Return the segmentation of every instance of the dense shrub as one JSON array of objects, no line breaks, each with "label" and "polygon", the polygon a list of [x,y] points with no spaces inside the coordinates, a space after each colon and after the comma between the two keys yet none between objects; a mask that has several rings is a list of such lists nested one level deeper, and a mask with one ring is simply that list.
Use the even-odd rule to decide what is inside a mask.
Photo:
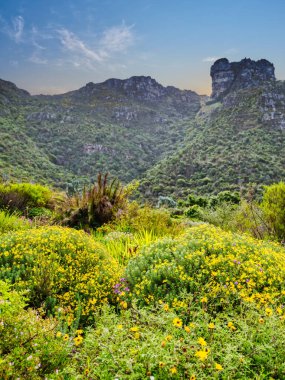
[{"label": "dense shrub", "polygon": [[81,315],[81,323],[86,322],[88,318],[92,319],[93,311],[107,301],[113,302],[113,288],[120,274],[120,269],[116,261],[108,256],[103,248],[85,233],[62,227],[46,227],[31,230],[28,234],[24,231],[3,235],[0,240],[0,278],[10,280],[16,289],[29,291],[30,304],[36,307],[44,306],[48,312],[54,312],[58,306],[62,306],[67,314],[72,316]]},{"label": "dense shrub", "polygon": [[136,202],[132,202],[128,204],[126,209],[124,213],[122,213],[114,225],[114,228],[118,229],[122,231],[129,232],[151,231],[154,235],[161,236],[176,233],[180,230],[179,223],[171,218],[171,214],[168,210],[163,208],[159,209],[155,209],[150,206],[146,205],[144,207],[140,207]]},{"label": "dense shrub", "polygon": [[67,343],[62,339],[56,339],[57,323],[54,319],[47,318],[43,319],[37,312],[26,309],[26,301],[24,297],[17,292],[10,290],[8,285],[4,282],[0,280],[0,358],[0,379],[13,380],[17,378],[26,379],[40,379],[46,377],[52,379],[56,377],[55,373],[66,366],[68,355],[70,351]]},{"label": "dense shrub", "polygon": [[279,240],[285,240],[285,182],[279,182],[281,183],[271,185],[265,187],[265,191],[261,205],[265,218],[272,232],[272,235],[276,237]]},{"label": "dense shrub", "polygon": [[233,308],[243,300],[271,307],[278,303],[282,304],[285,300],[285,250],[277,244],[264,242],[242,235],[233,234],[211,226],[201,225],[190,229],[183,235],[175,239],[164,239],[142,250],[141,255],[131,260],[126,268],[126,274],[131,290],[132,297],[138,299],[141,304],[148,304],[162,300],[173,304],[186,293],[192,295],[195,302],[205,304],[209,309],[218,310],[226,308]]},{"label": "dense shrub", "polygon": [[31,227],[31,222],[24,218],[19,217],[16,213],[11,215],[8,213],[4,211],[0,211],[0,233],[3,233],[16,230],[27,229]]},{"label": "dense shrub", "polygon": [[5,208],[13,211],[15,210],[23,212],[31,208],[38,207],[44,207],[48,208],[53,206],[53,192],[48,188],[44,186],[37,184],[24,183],[16,184],[8,184],[0,183],[0,208]]}]

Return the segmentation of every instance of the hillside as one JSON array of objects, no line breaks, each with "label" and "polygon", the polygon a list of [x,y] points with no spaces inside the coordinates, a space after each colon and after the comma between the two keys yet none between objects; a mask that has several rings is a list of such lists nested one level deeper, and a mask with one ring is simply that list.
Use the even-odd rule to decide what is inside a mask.
[{"label": "hillside", "polygon": [[[189,131],[182,147],[170,157],[163,160],[149,170],[141,188],[143,194],[147,194],[148,198],[156,198],[160,195],[174,195],[182,196],[192,191],[199,193],[216,193],[223,190],[239,190],[248,183],[267,184],[284,179],[285,175],[285,83],[281,81],[275,81],[273,65],[269,63],[264,65],[264,60],[258,61],[258,69],[255,61],[243,60],[240,64],[234,63],[235,75],[229,68],[230,63],[226,60],[220,60],[212,67],[213,87],[212,99],[204,104],[189,127]],[[269,70],[269,78],[265,75]]]},{"label": "hillside", "polygon": [[108,171],[125,182],[142,176],[146,170],[167,154],[175,151],[186,136],[188,127],[188,120],[192,120],[200,107],[200,96],[191,91],[182,91],[173,87],[163,87],[150,77],[133,77],[126,80],[111,79],[99,84],[90,83],[78,90],[55,96],[30,96],[25,90],[20,90],[10,82],[0,81],[0,138],[1,144],[0,169],[4,177],[48,182],[64,188],[68,182],[92,180],[99,171]]},{"label": "hillside", "polygon": [[212,98],[198,95],[192,91],[162,86],[150,77],[140,76],[123,80],[111,79],[99,84],[89,83],[77,90],[54,96],[32,96],[24,90],[20,90],[12,83],[0,79],[0,171],[3,178],[33,181],[52,184],[59,187],[75,189],[81,184],[93,181],[99,171],[111,173],[125,183],[138,178],[141,182],[141,195],[155,201],[160,195],[183,196],[193,191],[206,194],[228,189],[238,190],[249,183],[268,184],[285,178],[285,82],[276,81],[273,64],[265,60],[253,61],[249,59],[230,63],[225,57],[215,62],[211,68],[212,88]]}]

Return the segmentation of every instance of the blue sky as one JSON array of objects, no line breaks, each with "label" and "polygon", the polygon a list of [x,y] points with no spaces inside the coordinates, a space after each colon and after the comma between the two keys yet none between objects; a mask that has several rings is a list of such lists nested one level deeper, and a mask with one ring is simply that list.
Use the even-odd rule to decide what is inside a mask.
[{"label": "blue sky", "polygon": [[78,88],[89,82],[100,82],[112,77],[124,79],[133,75],[149,75],[164,85],[172,85],[184,89],[191,89],[200,93],[210,93],[211,82],[209,73],[210,67],[214,60],[221,57],[226,57],[231,61],[237,61],[245,57],[255,59],[266,58],[275,64],[277,79],[285,79],[285,47],[284,43],[285,31],[285,0],[116,0],[0,0],[0,78],[11,81],[33,93],[59,93]]}]

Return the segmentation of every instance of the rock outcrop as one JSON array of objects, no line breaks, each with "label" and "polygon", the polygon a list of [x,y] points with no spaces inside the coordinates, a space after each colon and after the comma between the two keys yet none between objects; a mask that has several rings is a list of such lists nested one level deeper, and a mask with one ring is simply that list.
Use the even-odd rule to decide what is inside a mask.
[{"label": "rock outcrop", "polygon": [[212,98],[217,99],[222,97],[232,90],[257,87],[261,85],[266,81],[275,81],[274,65],[267,60],[263,59],[256,61],[246,58],[238,62],[230,62],[225,57],[216,61],[211,67],[212,87]]}]

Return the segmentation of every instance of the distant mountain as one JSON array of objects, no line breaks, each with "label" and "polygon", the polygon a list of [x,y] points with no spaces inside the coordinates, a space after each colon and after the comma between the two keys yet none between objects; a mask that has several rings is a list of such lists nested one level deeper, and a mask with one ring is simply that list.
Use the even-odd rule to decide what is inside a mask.
[{"label": "distant mountain", "polygon": [[285,82],[275,80],[273,64],[265,60],[255,61],[246,58],[240,62],[231,63],[225,57],[215,62],[211,69],[212,83],[212,98],[204,104],[197,114],[187,135],[181,147],[170,157],[161,161],[148,171],[145,179],[140,190],[150,198],[156,198],[160,195],[170,195],[183,196],[192,191],[200,193],[215,193],[227,189],[238,190],[250,182],[254,182],[258,184],[267,184],[285,179]]},{"label": "distant mountain", "polygon": [[99,84],[90,83],[76,91],[54,96],[30,96],[26,91],[18,89],[12,82],[0,81],[0,171],[4,177],[53,183],[58,186],[65,187],[67,183],[93,180],[99,171],[108,171],[117,176],[124,182],[143,176],[147,169],[164,157],[177,149],[186,136],[189,123],[199,110],[202,97],[191,91],[183,91],[173,87],[164,87],[149,77],[140,76],[123,80],[111,79]]},{"label": "distant mountain", "polygon": [[77,183],[93,181],[99,171],[108,171],[126,183],[136,178],[141,180],[140,192],[143,196],[154,201],[161,195],[186,196],[189,192],[214,193],[228,189],[239,189],[249,183],[268,184],[285,178],[285,82],[276,81],[273,64],[263,59],[257,62],[247,58],[239,62],[229,62],[225,57],[215,62],[211,68],[212,86],[212,97],[200,96],[192,91],[183,91],[173,87],[164,87],[150,77],[138,76],[123,80],[112,79],[96,84],[92,82],[81,88],[61,95],[47,96],[31,96],[28,92],[19,89],[12,83],[0,79],[0,172],[4,178],[44,182],[64,188],[77,187]]}]

